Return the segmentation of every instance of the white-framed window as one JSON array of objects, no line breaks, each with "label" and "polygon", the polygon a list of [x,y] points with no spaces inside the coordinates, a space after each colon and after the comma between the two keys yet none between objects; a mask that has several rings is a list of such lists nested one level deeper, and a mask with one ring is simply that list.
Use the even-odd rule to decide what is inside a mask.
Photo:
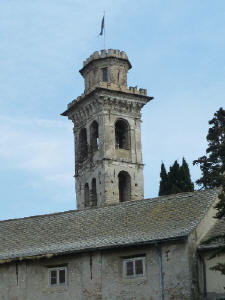
[{"label": "white-framed window", "polygon": [[48,271],[48,283],[50,286],[61,285],[66,285],[67,279],[67,267],[65,266],[61,267],[57,267],[49,268]]},{"label": "white-framed window", "polygon": [[143,256],[139,257],[128,258],[123,260],[123,277],[126,278],[132,278],[141,277],[145,276],[145,257]]}]

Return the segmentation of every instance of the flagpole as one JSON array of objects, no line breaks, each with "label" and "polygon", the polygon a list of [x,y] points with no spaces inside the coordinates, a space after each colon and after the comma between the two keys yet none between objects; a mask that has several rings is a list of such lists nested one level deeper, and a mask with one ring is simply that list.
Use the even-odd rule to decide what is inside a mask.
[{"label": "flagpole", "polygon": [[106,51],[106,38],[105,31],[106,25],[105,14],[105,10],[104,12],[104,48]]}]

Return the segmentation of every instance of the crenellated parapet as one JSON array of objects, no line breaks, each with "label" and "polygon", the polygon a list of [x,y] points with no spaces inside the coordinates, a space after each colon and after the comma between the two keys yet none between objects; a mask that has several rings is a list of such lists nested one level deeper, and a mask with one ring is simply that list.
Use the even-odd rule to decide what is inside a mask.
[{"label": "crenellated parapet", "polygon": [[110,49],[108,50],[95,51],[88,59],[83,62],[83,68],[79,71],[84,78],[85,84],[85,88],[84,92],[87,93],[96,86],[99,86],[101,83],[114,86],[117,85],[117,88],[123,86],[127,86],[127,76],[128,70],[132,67],[128,59],[127,54],[123,51]]},{"label": "crenellated parapet", "polygon": [[131,65],[128,59],[126,52],[118,50],[119,49],[113,50],[115,49],[109,49],[107,50],[95,51],[92,55],[83,62],[83,67],[87,66],[90,63],[95,60],[103,59],[113,57],[111,58],[116,58],[126,60],[129,62],[131,69]]},{"label": "crenellated parapet", "polygon": [[[92,87],[93,88],[89,90],[89,94],[90,93],[99,87],[100,88],[108,89],[114,91],[122,92],[133,95],[146,96],[147,98],[147,89],[139,88],[138,90],[137,87],[129,87],[123,86],[119,87],[119,86],[112,83],[99,82],[99,84]],[[88,95],[86,94],[88,93],[82,93],[81,96],[79,96],[75,99],[69,103],[68,102],[67,109],[68,109],[74,105],[74,104],[79,102]]]}]

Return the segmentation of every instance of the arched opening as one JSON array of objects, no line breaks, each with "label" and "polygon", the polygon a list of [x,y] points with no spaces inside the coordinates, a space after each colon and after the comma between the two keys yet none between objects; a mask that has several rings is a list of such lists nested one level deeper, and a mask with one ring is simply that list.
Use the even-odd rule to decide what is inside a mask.
[{"label": "arched opening", "polygon": [[130,148],[130,134],[129,125],[127,121],[125,120],[120,119],[116,121],[115,126],[115,138],[116,148],[124,149],[129,150]]},{"label": "arched opening", "polygon": [[84,207],[88,207],[89,205],[89,186],[87,182],[84,187]]},{"label": "arched opening", "polygon": [[91,191],[92,197],[92,206],[97,206],[97,193],[96,184],[96,180],[94,177],[92,180],[92,187]]},{"label": "arched opening", "polygon": [[90,127],[90,145],[93,152],[97,151],[99,148],[99,136],[98,123],[95,121],[93,121]]},{"label": "arched opening", "polygon": [[119,201],[122,202],[129,201],[131,197],[131,178],[127,171],[121,171],[118,175],[118,179],[119,197]]},{"label": "arched opening", "polygon": [[85,160],[86,159],[88,155],[88,151],[87,136],[86,128],[82,128],[80,131],[79,136],[79,159],[81,162]]}]

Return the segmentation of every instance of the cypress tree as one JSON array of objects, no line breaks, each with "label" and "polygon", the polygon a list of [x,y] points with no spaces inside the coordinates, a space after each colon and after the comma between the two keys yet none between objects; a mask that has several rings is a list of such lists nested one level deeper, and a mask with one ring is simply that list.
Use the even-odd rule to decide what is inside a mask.
[{"label": "cypress tree", "polygon": [[180,187],[180,168],[179,164],[176,159],[174,163],[170,168],[170,171],[168,173],[168,194],[174,194],[182,192],[182,189]]},{"label": "cypress tree", "polygon": [[181,167],[176,159],[174,163],[171,167],[169,171],[167,174],[166,169],[164,163],[161,164],[161,168],[160,177],[161,178],[160,183],[159,192],[159,196],[165,195],[174,194],[182,192],[189,192],[194,191],[194,185],[191,180],[189,169],[188,165],[184,158],[183,159]]},{"label": "cypress tree", "polygon": [[164,163],[162,162],[161,166],[160,179],[161,177],[159,191],[159,196],[165,195],[167,194],[168,186],[168,177],[166,169]]},{"label": "cypress tree", "polygon": [[184,192],[190,192],[194,191],[194,184],[191,180],[190,174],[189,167],[184,157],[182,161],[182,166],[180,168],[180,189]]}]

